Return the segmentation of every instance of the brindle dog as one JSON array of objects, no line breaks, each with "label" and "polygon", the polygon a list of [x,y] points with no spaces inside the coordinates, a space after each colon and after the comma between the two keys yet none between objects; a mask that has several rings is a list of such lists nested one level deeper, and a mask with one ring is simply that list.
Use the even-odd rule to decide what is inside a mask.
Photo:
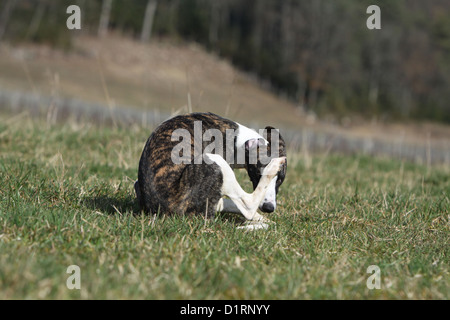
[{"label": "brindle dog", "polygon": [[[257,211],[258,207],[262,212],[273,212],[276,207],[276,195],[286,176],[287,163],[285,142],[277,130],[271,127],[266,128],[266,137],[240,124],[211,113],[193,113],[172,118],[162,123],[150,136],[143,151],[139,164],[138,179],[135,184],[136,195],[142,210],[148,213],[193,215],[191,214],[202,214],[212,218],[217,211],[241,213],[247,220],[260,221],[266,220]],[[180,139],[174,139],[174,132],[181,129],[190,134],[190,158],[180,163],[174,163],[174,151],[180,143]],[[215,150],[210,153],[203,153],[211,141],[195,141],[201,127],[201,138],[209,128],[221,133],[223,150]],[[250,194],[245,192],[238,183],[231,168],[245,168],[253,184],[254,191]],[[269,158],[270,163],[262,163],[259,151],[265,151]],[[236,163],[240,151],[245,153],[244,163]],[[251,162],[250,154],[255,148],[258,152],[256,161]],[[278,150],[273,150],[272,139],[278,137]],[[198,161],[199,152],[203,161]],[[234,132],[233,137],[228,134]],[[201,150],[195,150],[200,146]]]}]

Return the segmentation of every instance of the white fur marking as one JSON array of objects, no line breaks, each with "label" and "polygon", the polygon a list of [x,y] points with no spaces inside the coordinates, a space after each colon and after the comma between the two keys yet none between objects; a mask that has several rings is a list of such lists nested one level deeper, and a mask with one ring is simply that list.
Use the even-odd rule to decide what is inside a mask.
[{"label": "white fur marking", "polygon": [[260,209],[262,207],[264,203],[271,203],[273,206],[275,210],[276,208],[276,183],[278,176],[275,176],[271,181],[268,187],[263,200],[260,205]]},{"label": "white fur marking", "polygon": [[252,231],[262,229],[268,229],[269,225],[267,223],[257,222],[248,222],[243,225],[236,228],[241,229],[245,229],[249,231]]},{"label": "white fur marking", "polygon": [[247,220],[260,221],[265,221],[264,217],[260,215],[257,211],[259,205],[263,199],[268,186],[273,178],[277,175],[279,168],[282,162],[285,161],[285,158],[279,158],[273,159],[269,165],[264,170],[263,175],[257,187],[252,194],[249,194],[242,189],[237,181],[233,171],[227,162],[223,158],[222,156],[214,154],[205,154],[211,161],[216,163],[221,168],[223,179],[223,183],[221,191],[223,196],[226,196],[230,198],[234,205],[233,206],[229,203],[223,200],[219,202],[217,208],[223,210],[227,207],[235,210],[237,209]]}]

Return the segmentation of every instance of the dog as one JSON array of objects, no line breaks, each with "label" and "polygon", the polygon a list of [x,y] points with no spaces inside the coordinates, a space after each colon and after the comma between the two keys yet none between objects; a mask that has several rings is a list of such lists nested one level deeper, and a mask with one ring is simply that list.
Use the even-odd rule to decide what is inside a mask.
[{"label": "dog", "polygon": [[[160,124],[147,140],[139,162],[138,179],[135,183],[135,191],[140,208],[146,213],[159,214],[175,214],[188,215],[201,214],[211,218],[218,212],[238,213],[244,216],[247,221],[269,221],[256,211],[270,213],[276,209],[276,196],[286,176],[287,164],[285,141],[273,127],[265,127],[266,137],[238,123],[212,113],[193,113],[174,117]],[[254,192],[250,194],[242,189],[232,171],[237,168],[245,168],[253,185]],[[264,150],[268,158],[264,162],[261,154]],[[278,138],[276,150],[272,141]]]}]

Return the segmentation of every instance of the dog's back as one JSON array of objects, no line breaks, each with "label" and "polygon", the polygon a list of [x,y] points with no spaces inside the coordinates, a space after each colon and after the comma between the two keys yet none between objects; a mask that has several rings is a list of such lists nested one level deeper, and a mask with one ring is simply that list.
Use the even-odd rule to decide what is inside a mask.
[{"label": "dog's back", "polygon": [[[214,215],[215,205],[221,196],[220,192],[222,181],[220,170],[216,165],[209,165],[205,163],[194,164],[196,153],[194,149],[194,125],[197,120],[202,122],[202,137],[206,129],[219,129],[223,134],[223,145],[226,146],[226,129],[238,129],[237,123],[211,113],[194,113],[188,115],[178,116],[164,122],[152,133],[147,142],[141,157],[139,165],[138,180],[136,184],[136,193],[142,210],[151,213],[167,213],[190,214],[207,211],[209,216]],[[174,131],[183,129],[190,133],[191,141],[190,163],[173,163],[172,152],[180,141],[172,141]],[[209,142],[202,141],[202,152]],[[208,202],[210,206],[206,209]]]}]

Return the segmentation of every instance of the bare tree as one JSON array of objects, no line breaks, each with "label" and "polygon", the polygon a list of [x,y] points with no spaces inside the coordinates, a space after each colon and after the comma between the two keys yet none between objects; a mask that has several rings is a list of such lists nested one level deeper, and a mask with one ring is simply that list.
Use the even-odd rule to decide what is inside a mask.
[{"label": "bare tree", "polygon": [[34,13],[27,31],[26,38],[28,39],[34,36],[37,32],[38,31],[45,13],[46,9],[46,8],[48,4],[46,0],[41,0],[39,1],[38,2],[37,7]]},{"label": "bare tree", "polygon": [[99,25],[98,32],[99,37],[104,37],[106,36],[108,31],[109,23],[113,0],[103,0],[103,2],[101,12],[100,21]]},{"label": "bare tree", "polygon": [[210,45],[215,46],[217,43],[219,36],[218,37],[219,32],[220,16],[220,2],[218,1],[212,1],[211,4],[211,9],[210,13],[211,17],[210,19],[209,36],[209,41]]},{"label": "bare tree", "polygon": [[141,35],[141,41],[143,42],[147,42],[150,40],[152,29],[154,18],[156,11],[158,3],[157,0],[149,0],[147,3],[144,20]]},{"label": "bare tree", "polygon": [[0,41],[3,37],[4,33],[5,33],[8,22],[14,8],[17,2],[17,0],[7,0],[0,17]]}]

